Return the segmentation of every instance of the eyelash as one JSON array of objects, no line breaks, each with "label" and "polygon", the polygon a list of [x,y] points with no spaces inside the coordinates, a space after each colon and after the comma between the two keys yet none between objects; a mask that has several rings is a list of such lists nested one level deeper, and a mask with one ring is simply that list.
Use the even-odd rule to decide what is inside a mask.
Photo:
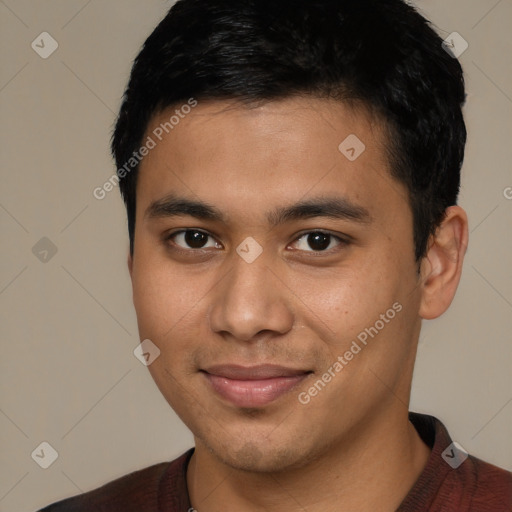
[{"label": "eyelash", "polygon": [[[335,248],[321,251],[317,251],[311,250],[312,251],[297,250],[300,252],[318,256],[325,255],[329,255],[338,250],[349,245],[350,241],[348,235],[346,238],[328,231],[318,229],[302,232],[296,237],[292,243],[295,243],[310,234],[324,234],[336,240],[338,244]],[[200,248],[196,249],[193,248],[185,249],[173,243],[172,247],[168,242],[172,242],[172,239],[178,235],[190,232],[198,232],[216,240],[214,236],[207,232],[200,229],[194,229],[190,228],[188,229],[183,229],[164,235],[164,241],[169,248],[174,251],[190,255],[192,253],[204,253],[205,249]],[[207,251],[210,248],[206,248]]]}]

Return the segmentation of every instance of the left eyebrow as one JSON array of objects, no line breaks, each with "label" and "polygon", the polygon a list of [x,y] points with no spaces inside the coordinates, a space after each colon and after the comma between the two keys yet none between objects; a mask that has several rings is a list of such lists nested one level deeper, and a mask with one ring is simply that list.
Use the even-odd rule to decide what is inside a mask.
[{"label": "left eyebrow", "polygon": [[305,201],[302,201],[287,207],[281,207],[276,209],[267,215],[269,225],[274,226],[296,220],[313,218],[318,217],[325,217],[340,220],[347,220],[367,224],[372,221],[372,217],[367,209],[353,203],[347,199],[342,197],[321,197]]}]

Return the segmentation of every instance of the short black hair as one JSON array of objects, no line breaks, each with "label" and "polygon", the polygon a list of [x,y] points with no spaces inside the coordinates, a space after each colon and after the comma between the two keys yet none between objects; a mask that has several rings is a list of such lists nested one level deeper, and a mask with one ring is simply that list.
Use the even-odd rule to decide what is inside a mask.
[{"label": "short black hair", "polygon": [[281,99],[303,95],[360,103],[379,116],[386,128],[388,156],[392,176],[407,187],[413,218],[416,261],[425,255],[429,238],[443,219],[446,208],[456,203],[460,185],[460,170],[463,162],[466,131],[462,112],[465,96],[463,72],[459,62],[442,47],[443,41],[430,24],[414,7],[401,0],[178,0],[145,42],[134,62],[112,139],[112,152],[117,164],[121,192],[127,209],[130,250],[133,255],[135,224],[137,165],[127,171],[126,163],[140,147],[151,118],[167,108],[194,100],[238,100],[243,104]]}]

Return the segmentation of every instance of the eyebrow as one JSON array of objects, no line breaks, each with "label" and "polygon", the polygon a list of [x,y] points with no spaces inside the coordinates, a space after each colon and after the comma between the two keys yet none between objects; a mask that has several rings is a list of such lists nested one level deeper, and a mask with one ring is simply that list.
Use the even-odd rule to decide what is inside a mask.
[{"label": "eyebrow", "polygon": [[[347,220],[360,223],[370,223],[372,219],[369,211],[365,208],[355,204],[343,197],[318,197],[293,204],[289,206],[279,207],[268,213],[267,218],[268,222],[272,227],[292,221],[320,217],[324,217],[341,220]],[[150,204],[145,213],[145,218],[151,219],[168,218],[178,216],[190,216],[199,219],[226,223],[226,217],[218,208],[202,201],[169,195]]]}]

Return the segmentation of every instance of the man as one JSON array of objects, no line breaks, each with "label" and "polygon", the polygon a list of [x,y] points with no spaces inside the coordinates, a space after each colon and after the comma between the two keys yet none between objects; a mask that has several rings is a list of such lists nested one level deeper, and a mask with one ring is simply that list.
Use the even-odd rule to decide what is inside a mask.
[{"label": "man", "polygon": [[195,447],[178,459],[132,473],[101,488],[47,507],[44,511],[314,511],[459,511],[492,512],[512,510],[512,474],[470,456],[451,440],[444,426],[435,418],[408,412],[412,374],[422,319],[438,318],[449,307],[460,279],[468,235],[466,212],[456,205],[466,134],[461,108],[465,98],[462,69],[423,17],[402,0],[179,0],[149,38],[135,62],[112,142],[121,190],[127,208],[130,243],[129,265],[140,336],[150,371],[161,392],[194,435]]}]

